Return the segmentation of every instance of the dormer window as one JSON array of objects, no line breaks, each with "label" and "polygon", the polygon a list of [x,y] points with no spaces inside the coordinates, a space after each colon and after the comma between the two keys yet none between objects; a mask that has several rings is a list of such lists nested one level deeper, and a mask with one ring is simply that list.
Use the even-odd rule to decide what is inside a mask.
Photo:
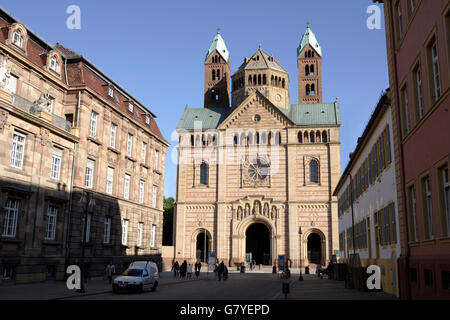
[{"label": "dormer window", "polygon": [[114,96],[114,92],[112,88],[108,88],[108,94],[111,98],[112,97]]},{"label": "dormer window", "polygon": [[128,110],[131,112],[133,112],[133,106],[130,102],[128,105]]},{"label": "dormer window", "polygon": [[146,120],[145,121],[148,126],[150,124],[150,120],[149,116],[146,116]]},{"label": "dormer window", "polygon": [[58,64],[57,59],[55,56],[51,58],[50,63],[50,69],[56,72],[57,72]]},{"label": "dormer window", "polygon": [[23,37],[22,33],[20,29],[17,29],[13,34],[13,44],[14,44],[19,47],[22,48],[23,44]]}]

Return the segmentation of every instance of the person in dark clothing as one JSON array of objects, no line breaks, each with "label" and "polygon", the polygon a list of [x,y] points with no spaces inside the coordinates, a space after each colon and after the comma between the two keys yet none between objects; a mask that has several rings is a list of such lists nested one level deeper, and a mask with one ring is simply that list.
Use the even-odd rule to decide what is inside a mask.
[{"label": "person in dark clothing", "polygon": [[201,268],[202,266],[200,261],[198,261],[195,265],[195,274],[197,279],[198,279],[200,274]]},{"label": "person in dark clothing", "polygon": [[180,268],[180,276],[181,278],[185,278],[186,277],[187,267],[187,261],[185,260],[182,264]]},{"label": "person in dark clothing", "polygon": [[225,266],[223,260],[219,265],[217,269],[218,280],[221,281],[222,279],[223,273],[224,275]]},{"label": "person in dark clothing", "polygon": [[326,270],[327,275],[328,273],[328,278],[331,279],[335,278],[334,277],[334,263],[331,261],[330,261],[328,266]]},{"label": "person in dark clothing", "polygon": [[228,269],[225,265],[224,268],[224,272],[223,279],[226,280],[228,279]]},{"label": "person in dark clothing", "polygon": [[172,269],[173,273],[174,271],[174,277],[176,278],[178,275],[180,267],[178,261],[177,261],[173,264]]}]

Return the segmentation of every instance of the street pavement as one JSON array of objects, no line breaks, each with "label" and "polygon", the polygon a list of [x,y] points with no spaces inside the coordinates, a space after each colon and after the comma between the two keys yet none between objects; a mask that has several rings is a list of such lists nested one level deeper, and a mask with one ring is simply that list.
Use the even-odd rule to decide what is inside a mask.
[{"label": "street pavement", "polygon": [[[74,300],[200,300],[284,300],[285,296],[282,292],[282,280],[275,275],[269,273],[251,272],[243,274],[231,271],[229,275],[229,279],[221,282],[215,279],[213,273],[203,273],[199,279],[184,279],[174,278],[171,272],[162,272],[158,289],[154,292],[113,294],[107,280],[101,279],[95,279],[88,282],[85,295],[66,289],[65,282],[50,282],[35,284],[26,284],[18,285],[8,284],[0,285],[0,300],[49,300],[53,299]],[[362,292],[355,290],[346,289],[343,282],[321,279],[313,275],[304,275],[304,281],[298,281],[298,274],[293,273],[290,281],[290,293],[287,297],[288,300],[392,300],[396,297],[380,292]]]}]

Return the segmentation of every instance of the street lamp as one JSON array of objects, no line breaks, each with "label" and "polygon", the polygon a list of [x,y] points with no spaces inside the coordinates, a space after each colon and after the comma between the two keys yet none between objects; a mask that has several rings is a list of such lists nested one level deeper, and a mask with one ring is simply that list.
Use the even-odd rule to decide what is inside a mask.
[{"label": "street lamp", "polygon": [[81,288],[77,291],[83,293],[85,292],[84,283],[85,279],[84,278],[85,262],[84,264],[85,256],[85,249],[87,234],[87,228],[88,220],[89,208],[95,206],[95,201],[92,197],[90,192],[83,191],[83,195],[81,199],[81,201],[85,206],[85,213],[83,230],[82,245],[81,266]]},{"label": "street lamp", "polygon": [[299,279],[297,280],[302,281],[304,280],[302,275],[301,266],[301,254],[302,238],[302,230],[300,225],[299,230],[300,241],[299,252]]}]

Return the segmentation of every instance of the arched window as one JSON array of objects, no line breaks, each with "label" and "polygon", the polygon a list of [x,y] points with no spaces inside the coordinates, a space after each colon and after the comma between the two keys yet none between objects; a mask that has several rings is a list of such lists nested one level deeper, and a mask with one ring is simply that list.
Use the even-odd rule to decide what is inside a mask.
[{"label": "arched window", "polygon": [[305,52],[305,58],[309,57],[308,56],[308,52]]},{"label": "arched window", "polygon": [[269,132],[268,137],[268,144],[271,145],[272,143],[272,134],[273,133]]},{"label": "arched window", "polygon": [[253,75],[253,81],[254,85],[257,85],[257,76],[255,75]]},{"label": "arched window", "polygon": [[263,85],[266,85],[267,83],[267,79],[266,75],[263,75]]},{"label": "arched window", "polygon": [[260,73],[258,76],[258,85],[261,85],[262,83],[262,79]]},{"label": "arched window", "polygon": [[239,143],[239,136],[240,135],[236,134],[234,136],[234,141],[233,142],[236,147]]},{"label": "arched window", "polygon": [[313,76],[314,76],[315,71],[314,70],[314,65],[311,65],[310,68],[310,75]]},{"label": "arched window", "polygon": [[285,88],[285,79],[283,79],[282,82],[282,88]]},{"label": "arched window", "polygon": [[205,146],[206,146],[207,143],[205,135],[202,135],[202,145]]},{"label": "arched window", "polygon": [[298,141],[299,143],[303,143],[303,135],[301,131],[298,133]]},{"label": "arched window", "polygon": [[248,136],[248,145],[252,145],[253,143],[253,137],[252,133],[249,133]]},{"label": "arched window", "polygon": [[195,143],[197,147],[201,146],[201,140],[200,135],[197,135],[196,138],[196,143]]},{"label": "arched window", "polygon": [[308,83],[306,86],[306,95],[309,96],[310,94],[310,86]]},{"label": "arched window", "polygon": [[310,75],[310,72],[309,65],[306,65],[305,68],[305,75],[308,76]]},{"label": "arched window", "polygon": [[207,164],[203,162],[200,167],[200,184],[203,185],[207,185],[208,183],[208,166]]},{"label": "arched window", "polygon": [[267,136],[266,132],[263,132],[261,136],[261,142],[264,146],[265,145],[267,144]]},{"label": "arched window", "polygon": [[281,136],[280,132],[276,132],[275,135],[275,139],[274,144],[276,145],[280,145],[281,143]]},{"label": "arched window", "polygon": [[221,70],[217,69],[216,76],[217,76],[217,80],[220,80],[220,71]]},{"label": "arched window", "polygon": [[316,56],[315,55],[314,51],[312,51],[312,57]]},{"label": "arched window", "polygon": [[248,84],[251,85],[252,85],[252,76],[250,75],[248,80]]},{"label": "arched window", "polygon": [[322,141],[323,143],[328,142],[328,139],[326,131],[323,131],[322,134]]},{"label": "arched window", "polygon": [[317,143],[320,143],[321,141],[321,135],[320,131],[317,131],[316,134],[316,139]]},{"label": "arched window", "polygon": [[304,135],[304,142],[307,143],[309,142],[309,136],[308,132],[305,132]]},{"label": "arched window", "polygon": [[212,73],[212,79],[213,81],[216,80],[216,72],[213,68]]},{"label": "arched window", "polygon": [[195,140],[194,135],[191,135],[191,146],[195,146]]},{"label": "arched window", "polygon": [[22,48],[23,44],[23,37],[22,33],[20,29],[17,29],[13,34],[13,44],[14,44],[19,47]]},{"label": "arched window", "polygon": [[315,84],[311,84],[311,94],[310,95],[314,96],[315,94]]},{"label": "arched window", "polygon": [[319,178],[318,165],[317,161],[314,160],[310,162],[310,167],[309,165],[310,171],[310,182],[315,183],[319,183]]},{"label": "arched window", "polygon": [[310,132],[310,143],[314,143],[315,141],[315,136],[314,132]]},{"label": "arched window", "polygon": [[50,69],[54,70],[52,71],[57,71],[58,66],[58,62],[56,56],[53,56],[50,61]]},{"label": "arched window", "polygon": [[246,137],[244,133],[243,134],[242,132],[240,141],[241,146],[245,146],[246,144]]},{"label": "arched window", "polygon": [[258,133],[256,133],[255,138],[255,144],[258,145],[260,144],[260,134]]}]

